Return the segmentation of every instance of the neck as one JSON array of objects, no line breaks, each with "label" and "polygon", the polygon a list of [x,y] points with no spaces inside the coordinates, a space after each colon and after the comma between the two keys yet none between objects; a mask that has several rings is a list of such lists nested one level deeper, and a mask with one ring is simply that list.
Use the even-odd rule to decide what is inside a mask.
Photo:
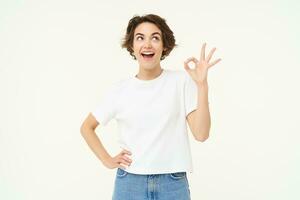
[{"label": "neck", "polygon": [[163,69],[162,70],[161,66],[159,66],[152,69],[149,69],[141,67],[140,66],[139,71],[137,75],[135,76],[138,78],[142,80],[149,80],[154,79],[160,75],[162,73]]}]

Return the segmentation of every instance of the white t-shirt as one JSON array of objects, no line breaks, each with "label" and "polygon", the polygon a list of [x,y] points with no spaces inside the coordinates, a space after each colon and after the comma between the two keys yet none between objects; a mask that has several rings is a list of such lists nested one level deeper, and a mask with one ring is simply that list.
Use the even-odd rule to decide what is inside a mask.
[{"label": "white t-shirt", "polygon": [[92,112],[93,115],[99,123],[100,126],[105,126],[112,119],[116,119],[119,130],[119,144],[121,148],[128,150],[133,154],[130,156],[126,155],[132,159],[131,165],[126,167],[125,171],[137,174],[151,174],[170,173],[186,171],[191,173],[193,170],[190,146],[187,129],[187,125],[186,116],[191,112],[197,108],[197,87],[195,82],[186,71],[163,69],[162,73],[154,79],[150,80],[142,80],[134,76],[114,83],[107,92],[102,100]]}]

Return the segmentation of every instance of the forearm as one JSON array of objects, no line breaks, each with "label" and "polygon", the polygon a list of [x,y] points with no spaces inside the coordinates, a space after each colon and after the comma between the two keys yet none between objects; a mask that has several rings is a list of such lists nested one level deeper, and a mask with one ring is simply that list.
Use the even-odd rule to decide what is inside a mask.
[{"label": "forearm", "polygon": [[211,124],[210,114],[209,110],[208,99],[208,84],[206,83],[207,84],[197,85],[198,91],[197,105],[198,105],[195,115],[195,122],[194,128],[197,135],[197,138],[202,138],[200,139],[204,140],[208,138]]},{"label": "forearm", "polygon": [[90,148],[99,159],[102,163],[108,158],[110,157],[109,153],[107,152],[97,135],[93,129],[89,128],[81,128],[81,134]]}]

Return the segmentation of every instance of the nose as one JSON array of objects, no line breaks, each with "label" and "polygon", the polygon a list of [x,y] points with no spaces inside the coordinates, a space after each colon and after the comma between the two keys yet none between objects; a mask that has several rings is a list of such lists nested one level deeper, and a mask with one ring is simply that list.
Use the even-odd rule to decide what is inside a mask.
[{"label": "nose", "polygon": [[151,42],[150,40],[146,40],[145,43],[145,47],[150,47],[148,48],[152,47]]}]

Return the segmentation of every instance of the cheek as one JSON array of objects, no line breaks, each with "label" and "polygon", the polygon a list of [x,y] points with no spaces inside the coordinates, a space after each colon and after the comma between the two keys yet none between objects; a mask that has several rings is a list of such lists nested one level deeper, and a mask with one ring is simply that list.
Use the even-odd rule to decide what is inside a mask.
[{"label": "cheek", "polygon": [[139,53],[140,47],[141,49],[141,44],[137,43],[135,43],[133,47],[134,52]]},{"label": "cheek", "polygon": [[138,53],[139,55],[139,51],[137,47],[134,47],[133,50],[134,52],[133,53],[137,56]]},{"label": "cheek", "polygon": [[162,51],[163,50],[163,46],[162,43],[153,43],[153,48],[154,46],[157,50]]}]

